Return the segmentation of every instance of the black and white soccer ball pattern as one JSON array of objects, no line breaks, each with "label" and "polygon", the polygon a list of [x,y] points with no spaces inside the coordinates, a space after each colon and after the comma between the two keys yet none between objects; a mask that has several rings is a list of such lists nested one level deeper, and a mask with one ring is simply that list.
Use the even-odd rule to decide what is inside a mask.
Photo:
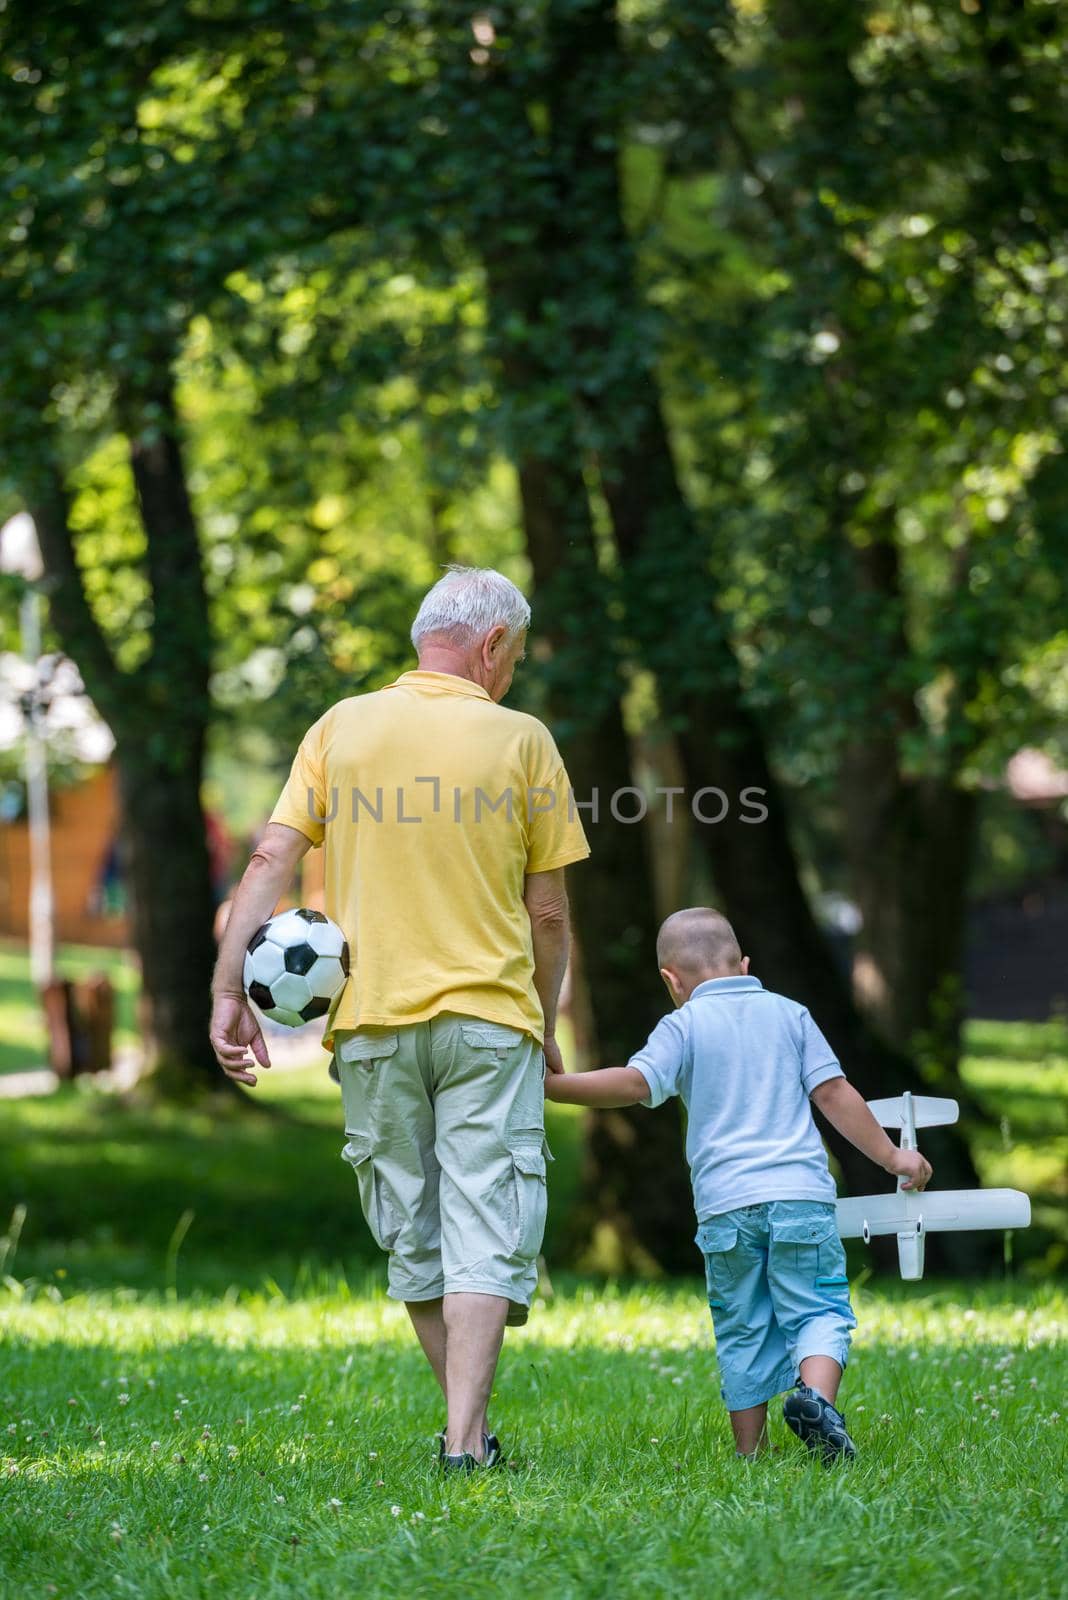
[{"label": "black and white soccer ball pattern", "polygon": [[325,1014],[348,977],[350,967],[348,943],[341,928],[319,911],[301,908],[278,913],[259,928],[250,940],[244,960],[243,979],[249,997],[266,1017],[286,1026],[295,1027]]}]

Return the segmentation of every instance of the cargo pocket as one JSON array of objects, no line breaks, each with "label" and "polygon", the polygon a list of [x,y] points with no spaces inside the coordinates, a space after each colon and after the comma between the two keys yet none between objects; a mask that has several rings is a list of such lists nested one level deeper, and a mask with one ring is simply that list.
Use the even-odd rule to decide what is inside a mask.
[{"label": "cargo pocket", "polygon": [[514,1145],[510,1151],[512,1164],[513,1254],[532,1261],[540,1249],[544,1231],[547,1207],[546,1147],[543,1141]]},{"label": "cargo pocket", "polygon": [[845,1260],[834,1211],[832,1207],[829,1215],[818,1214],[801,1218],[776,1218],[773,1213],[769,1221],[771,1247],[782,1262],[813,1285],[822,1280],[845,1279]]},{"label": "cargo pocket", "polygon": [[724,1309],[735,1275],[735,1264],[732,1258],[738,1240],[738,1227],[731,1223],[714,1219],[700,1225],[695,1240],[704,1257],[709,1307],[714,1311]]},{"label": "cargo pocket", "polygon": [[360,1030],[341,1040],[335,1051],[338,1060],[347,1063],[358,1063],[370,1069],[378,1062],[395,1054],[399,1045],[399,1037],[397,1031]]},{"label": "cargo pocket", "polygon": [[342,1157],[353,1167],[358,1181],[362,1210],[369,1229],[377,1245],[385,1251],[392,1251],[400,1232],[401,1223],[387,1186],[382,1180],[373,1158],[371,1140],[361,1137],[353,1137],[343,1146]]},{"label": "cargo pocket", "polygon": [[528,1043],[529,1037],[522,1031],[499,1024],[481,1023],[462,1023],[460,1031],[466,1049],[492,1052],[501,1059],[505,1059],[513,1051]]}]

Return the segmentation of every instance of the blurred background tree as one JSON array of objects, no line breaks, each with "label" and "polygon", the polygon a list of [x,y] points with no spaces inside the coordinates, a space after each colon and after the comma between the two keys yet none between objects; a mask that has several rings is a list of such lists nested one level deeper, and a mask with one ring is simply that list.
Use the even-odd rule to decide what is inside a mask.
[{"label": "blurred background tree", "polygon": [[[651,954],[657,918],[682,898],[723,904],[764,980],[810,1004],[865,1093],[933,1085],[959,1095],[963,928],[989,786],[1021,744],[1054,745],[1063,726],[1066,481],[1060,433],[1065,308],[1063,18],[1039,2],[943,8],[864,3],[554,0],[474,9],[444,0],[382,8],[348,1],[124,7],[104,4],[3,17],[5,258],[0,277],[9,335],[0,420],[9,501],[33,509],[47,558],[53,628],[114,734],[129,837],[136,937],[164,1088],[219,1082],[204,1031],[213,906],[200,811],[206,752],[215,747],[278,776],[303,730],[332,698],[378,686],[407,664],[410,614],[443,560],[498,565],[531,589],[536,619],[522,702],[552,722],[580,796],[601,792],[592,863],[571,875],[590,1059],[624,1059],[664,1008]],[[573,1236],[619,1267],[689,1261],[676,1114],[590,1116],[585,1195]],[[930,1143],[943,1180],[975,1181],[967,1143],[948,1132]],[[823,912],[829,894],[845,895],[859,914],[849,969]],[[730,809],[718,824],[694,822],[686,803],[700,789],[722,789]],[[768,818],[752,826],[738,799],[762,790]],[[848,1182],[867,1182],[849,1149],[835,1146]]]}]

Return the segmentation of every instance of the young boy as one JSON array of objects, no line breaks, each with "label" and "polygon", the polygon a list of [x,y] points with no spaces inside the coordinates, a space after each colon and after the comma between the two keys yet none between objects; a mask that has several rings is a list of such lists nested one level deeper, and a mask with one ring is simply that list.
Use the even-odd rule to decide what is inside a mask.
[{"label": "young boy", "polygon": [[546,1096],[555,1101],[605,1107],[642,1103],[654,1107],[678,1093],[688,1110],[686,1145],[699,1221],[696,1242],[703,1253],[722,1385],[738,1456],[752,1458],[767,1446],[766,1420],[768,1399],[794,1386],[783,1407],[787,1425],[824,1463],[856,1455],[843,1416],[834,1404],[856,1322],[849,1300],[844,1251],[836,1228],[835,1187],[809,1102],[814,1102],[834,1127],[880,1167],[905,1179],[904,1187],[922,1191],[931,1177],[931,1165],[917,1152],[896,1148],[845,1077],[829,1045],[803,1006],[767,990],[749,972],[730,923],[712,909],[700,907],[676,912],[664,922],[657,939],[657,964],[677,1011],[664,1017],[628,1066],[546,1078]]}]

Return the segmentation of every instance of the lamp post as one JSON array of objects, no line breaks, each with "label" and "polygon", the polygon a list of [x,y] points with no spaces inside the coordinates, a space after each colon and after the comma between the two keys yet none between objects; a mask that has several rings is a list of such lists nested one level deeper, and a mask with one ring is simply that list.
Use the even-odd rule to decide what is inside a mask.
[{"label": "lamp post", "polygon": [[20,603],[20,627],[23,654],[34,673],[34,682],[23,702],[26,718],[25,767],[30,855],[29,926],[31,977],[36,989],[41,990],[54,978],[54,906],[52,884],[47,762],[39,668],[41,652],[41,594],[37,585],[44,572],[34,521],[27,513],[16,514],[0,530],[0,571],[17,574],[27,581]]}]

